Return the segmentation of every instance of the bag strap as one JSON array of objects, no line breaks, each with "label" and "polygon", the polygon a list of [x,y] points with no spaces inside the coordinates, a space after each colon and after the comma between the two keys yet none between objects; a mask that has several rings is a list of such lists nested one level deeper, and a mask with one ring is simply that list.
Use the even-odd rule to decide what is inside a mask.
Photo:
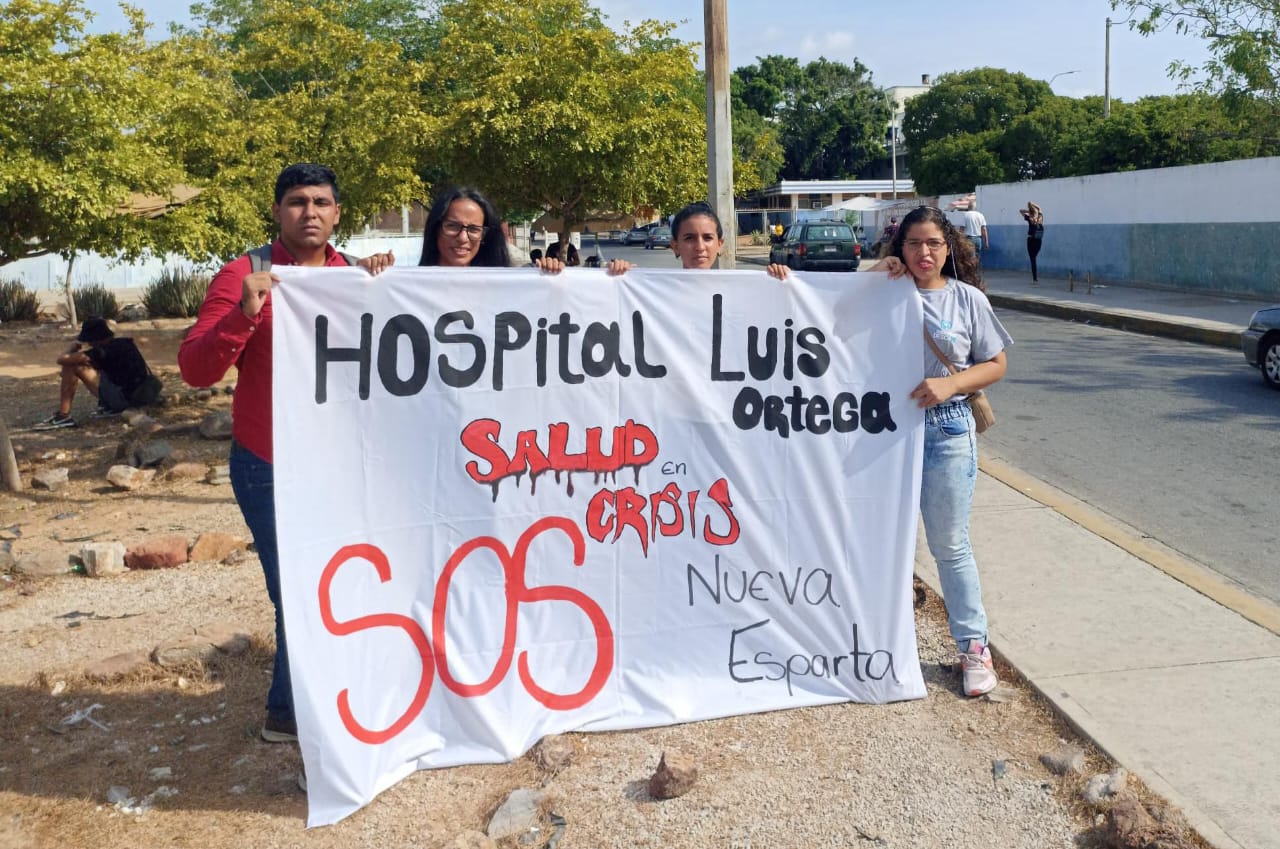
[{"label": "bag strap", "polygon": [[272,268],[271,254],[273,246],[269,243],[253,249],[246,254],[249,256],[251,265],[251,273],[255,273],[263,271],[268,271]]},{"label": "bag strap", "polygon": [[924,337],[927,343],[939,361],[941,361],[948,370],[954,376],[960,372],[949,359],[944,356],[942,352],[926,329],[924,332]]},{"label": "bag strap", "polygon": [[[956,369],[953,363],[945,357],[935,342],[926,329],[923,336],[935,355],[944,365],[953,376],[959,374],[960,370]],[[985,393],[983,389],[979,389],[964,395],[965,399],[971,399]]]},{"label": "bag strap", "polygon": [[[251,272],[269,271],[272,266],[271,256],[272,252],[272,244],[269,243],[258,247],[248,252],[251,265]],[[350,267],[358,264],[359,258],[345,252],[339,252]]]}]

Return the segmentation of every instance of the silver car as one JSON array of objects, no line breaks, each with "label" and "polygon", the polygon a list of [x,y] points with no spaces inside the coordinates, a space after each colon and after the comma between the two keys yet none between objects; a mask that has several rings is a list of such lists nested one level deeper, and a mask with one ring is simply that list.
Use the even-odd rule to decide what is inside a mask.
[{"label": "silver car", "polygon": [[1242,350],[1248,363],[1259,368],[1266,383],[1273,389],[1280,389],[1280,304],[1255,312],[1248,327],[1242,334]]}]

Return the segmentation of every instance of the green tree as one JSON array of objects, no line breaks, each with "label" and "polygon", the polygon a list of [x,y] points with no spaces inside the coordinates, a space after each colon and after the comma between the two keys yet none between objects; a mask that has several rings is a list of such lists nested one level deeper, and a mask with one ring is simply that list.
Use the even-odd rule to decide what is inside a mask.
[{"label": "green tree", "polygon": [[1145,97],[1132,104],[1114,102],[1111,118],[1080,127],[1064,146],[1061,169],[1054,177],[1197,164],[1275,154],[1278,145],[1261,141],[1246,130],[1247,119],[1240,117],[1218,97],[1202,94]]},{"label": "green tree", "polygon": [[969,192],[979,184],[1001,182],[1003,178],[1003,168],[993,148],[1000,138],[997,130],[984,133],[969,133],[936,140],[927,145],[923,151],[917,151],[912,166],[912,175],[917,194],[932,195]]},{"label": "green tree", "polygon": [[[402,5],[356,0],[257,0],[253,3],[223,2],[199,6],[207,27],[179,32],[177,46],[199,57],[222,86],[231,86],[214,125],[229,141],[205,138],[206,151],[194,143],[184,148],[185,160],[192,169],[203,166],[217,200],[239,220],[254,209],[259,240],[272,230],[268,211],[277,172],[291,162],[314,161],[333,167],[339,178],[343,211],[339,234],[359,231],[370,216],[427,194],[419,174],[428,154],[423,141],[431,125],[421,97],[424,65],[408,58],[397,41],[382,40],[371,10]],[[204,154],[214,149],[217,157],[211,164]]]},{"label": "green tree", "polygon": [[735,103],[732,107],[733,144],[734,156],[734,194],[741,195],[762,189],[776,182],[779,174],[785,163],[785,154],[780,139],[780,134],[776,126],[748,107]]},{"label": "green tree", "polygon": [[999,135],[994,147],[1003,171],[1002,178],[1005,182],[1040,179],[1067,175],[1069,165],[1082,137],[1102,121],[1102,101],[1100,97],[1078,99],[1060,96],[1054,96],[1040,103],[1032,112],[1016,117]]},{"label": "green tree", "polygon": [[784,111],[792,106],[803,83],[804,72],[796,58],[777,55],[759,57],[756,64],[740,67],[730,77],[734,99],[767,119],[779,119]]},{"label": "green tree", "polygon": [[[335,23],[346,29],[361,32],[374,41],[398,45],[402,59],[412,62],[422,62],[438,44],[440,34],[432,0],[353,0],[328,7]],[[271,5],[252,0],[206,0],[191,5],[191,13],[198,26],[177,29],[188,34],[197,34],[201,28],[210,28],[227,37],[231,50],[238,50],[256,38],[277,17]],[[240,85],[254,97],[265,97],[306,80],[306,68],[240,68],[235,75]]]},{"label": "green tree", "polygon": [[1233,109],[1249,110],[1255,101],[1267,104],[1268,132],[1274,134],[1280,112],[1280,0],[1144,0],[1112,0],[1112,8],[1127,10],[1133,19],[1129,25],[1146,36],[1171,26],[1177,31],[1207,40],[1212,58],[1198,68],[1186,62],[1176,61],[1169,67],[1171,77],[1196,86],[1203,91],[1221,93]]},{"label": "green tree", "polygon": [[872,85],[868,69],[855,59],[853,67],[819,58],[805,66],[803,80],[792,104],[783,113],[783,145],[786,157],[786,175],[798,179],[854,178],[869,163],[886,155],[884,139],[891,112],[883,90]]},{"label": "green tree", "polygon": [[671,25],[646,21],[620,33],[610,30],[585,0],[538,0],[515,4],[500,0],[472,0],[442,3],[440,48],[428,61],[426,104],[436,120],[433,136],[436,160],[455,180],[479,187],[504,209],[546,209],[564,222],[563,237],[594,210],[631,210],[643,207],[672,208],[705,194],[705,117],[691,93],[697,89],[693,47],[671,39]]},{"label": "green tree", "polygon": [[66,305],[73,322],[76,317],[70,286],[76,256],[87,251],[132,258],[148,250],[164,250],[169,237],[181,231],[178,223],[145,220],[128,212],[133,193],[167,197],[189,177],[163,141],[169,109],[182,88],[199,88],[200,80],[165,71],[161,52],[146,43],[146,21],[138,10],[128,10],[129,26],[126,32],[86,36],[87,13],[80,0],[14,0],[0,7],[0,127],[4,155],[0,160],[0,264],[54,252],[67,260]]},{"label": "green tree", "polygon": [[922,151],[931,142],[960,134],[981,133],[1006,127],[1019,117],[1028,114],[1053,96],[1047,83],[1030,78],[1023,74],[988,67],[941,75],[931,89],[907,101],[903,123],[903,133],[910,151]]},{"label": "green tree", "polygon": [[67,258],[86,250],[135,255],[148,246],[146,230],[134,217],[119,214],[133,191],[166,194],[184,175],[164,153],[146,141],[166,91],[149,73],[144,20],[133,11],[128,32],[88,36],[83,32],[88,15],[79,0],[13,0],[0,7],[0,66],[4,77],[0,89],[0,132],[5,156],[0,157],[0,266],[26,257],[57,253]]},{"label": "green tree", "polygon": [[885,155],[884,142],[885,131],[891,115],[882,89],[873,86],[868,69],[855,59],[853,66],[820,58],[802,67],[793,57],[767,56],[736,70],[732,81],[735,104],[753,111],[777,128],[785,159],[780,170],[783,176],[795,179],[815,179],[853,177],[868,163]]}]

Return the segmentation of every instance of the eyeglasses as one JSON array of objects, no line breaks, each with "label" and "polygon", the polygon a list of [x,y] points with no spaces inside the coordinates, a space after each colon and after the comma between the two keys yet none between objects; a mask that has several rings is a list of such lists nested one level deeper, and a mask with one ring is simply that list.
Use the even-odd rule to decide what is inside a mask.
[{"label": "eyeglasses", "polygon": [[948,246],[944,239],[930,239],[926,240],[912,239],[908,239],[903,242],[903,246],[907,251],[918,252],[925,249],[934,254]]},{"label": "eyeglasses", "polygon": [[479,225],[464,225],[460,222],[451,220],[446,220],[441,225],[442,231],[448,236],[453,237],[457,237],[465,232],[470,239],[481,239],[487,228]]}]

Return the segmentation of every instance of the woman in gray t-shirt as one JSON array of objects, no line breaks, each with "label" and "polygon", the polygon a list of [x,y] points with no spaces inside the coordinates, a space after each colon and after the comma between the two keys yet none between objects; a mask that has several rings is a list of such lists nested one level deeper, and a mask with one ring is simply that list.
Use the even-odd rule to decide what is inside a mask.
[{"label": "woman in gray t-shirt", "polygon": [[976,696],[988,692],[998,684],[992,665],[978,570],[969,539],[969,520],[977,473],[976,432],[967,396],[1000,380],[1006,371],[1005,349],[1013,340],[996,318],[983,289],[973,246],[937,208],[919,207],[908,214],[882,253],[891,276],[910,274],[923,301],[925,333],[958,371],[953,375],[927,342],[922,342],[925,378],[910,394],[926,412],[921,508],[929,548],[936,562],[948,614],[950,631],[958,646],[965,695]]}]

